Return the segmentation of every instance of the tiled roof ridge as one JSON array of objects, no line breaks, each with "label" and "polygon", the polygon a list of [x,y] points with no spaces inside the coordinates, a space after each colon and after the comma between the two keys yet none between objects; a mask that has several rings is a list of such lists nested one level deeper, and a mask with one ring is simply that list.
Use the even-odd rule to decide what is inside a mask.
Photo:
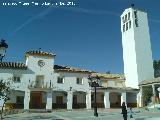
[{"label": "tiled roof ridge", "polygon": [[20,68],[27,69],[27,67],[25,63],[21,62],[0,62],[0,68]]},{"label": "tiled roof ridge", "polygon": [[24,53],[27,54],[33,54],[31,55],[36,54],[47,55],[52,56],[56,56],[56,54],[50,52],[46,52],[41,50],[31,50]]}]

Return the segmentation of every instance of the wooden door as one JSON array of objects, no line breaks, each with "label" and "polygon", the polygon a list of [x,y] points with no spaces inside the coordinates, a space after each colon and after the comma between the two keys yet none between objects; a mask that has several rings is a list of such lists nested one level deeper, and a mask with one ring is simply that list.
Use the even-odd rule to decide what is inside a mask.
[{"label": "wooden door", "polygon": [[40,93],[31,93],[31,101],[30,99],[31,103],[31,108],[34,109],[40,109],[42,106],[42,94]]},{"label": "wooden door", "polygon": [[73,104],[77,104],[77,95],[74,95],[73,98]]}]

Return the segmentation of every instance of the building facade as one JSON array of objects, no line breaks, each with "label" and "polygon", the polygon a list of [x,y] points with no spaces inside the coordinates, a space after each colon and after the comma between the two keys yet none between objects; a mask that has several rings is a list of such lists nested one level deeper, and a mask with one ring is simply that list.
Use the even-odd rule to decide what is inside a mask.
[{"label": "building facade", "polygon": [[45,109],[49,110],[54,109],[66,109],[70,110],[71,109],[82,108],[91,109],[94,105],[94,91],[89,85],[88,80],[88,76],[94,74],[99,75],[101,83],[101,87],[97,88],[97,103],[98,107],[105,108],[116,107],[120,107],[122,102],[128,102],[128,105],[134,106],[138,105],[136,100],[138,91],[137,89],[127,88],[125,87],[125,83],[124,75],[112,74],[102,74],[90,71],[75,68],[64,66],[54,65],[55,54],[41,51],[29,51],[25,53],[25,63],[7,62],[0,62],[0,79],[6,81],[10,81],[12,90],[10,96],[10,100],[5,104],[6,109],[11,107],[19,109],[19,108],[28,110],[31,109]]}]

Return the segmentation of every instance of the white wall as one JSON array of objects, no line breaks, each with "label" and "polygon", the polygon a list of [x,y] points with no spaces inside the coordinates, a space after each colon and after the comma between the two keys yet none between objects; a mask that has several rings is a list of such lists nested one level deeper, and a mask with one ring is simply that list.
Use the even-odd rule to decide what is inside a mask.
[{"label": "white wall", "polygon": [[[42,56],[37,56],[33,55],[32,57],[31,55],[27,57],[26,60],[26,64],[28,67],[28,69],[32,70],[34,72],[33,76],[29,76],[32,78],[29,78],[31,82],[36,80],[36,76],[39,75],[43,75],[44,77],[44,85],[48,84],[49,86],[50,80],[53,81],[54,79],[54,75],[53,77],[54,73],[53,67],[54,65],[54,57]],[[42,67],[39,66],[38,63],[39,60],[43,60],[45,63],[46,64]]]},{"label": "white wall", "polygon": [[[61,72],[59,73],[55,73],[54,76],[54,80],[55,78],[54,82],[53,80],[54,90],[65,91],[69,91],[70,89],[71,86],[72,88],[73,93],[75,91],[85,91],[83,92],[89,91],[90,87],[89,86],[87,76],[88,78],[88,74],[78,73],[71,73],[65,72]],[[59,75],[60,76],[64,77],[64,83],[62,84],[57,83],[57,79]],[[77,84],[76,82],[77,78],[83,78],[83,84]]]},{"label": "white wall", "polygon": [[[0,79],[7,80],[9,80],[11,84],[11,86],[13,89],[25,91],[25,90],[28,86],[29,79],[34,80],[35,76],[34,78],[34,72],[30,70],[13,69],[0,69]],[[14,83],[13,80],[13,76],[16,76],[14,75],[19,76],[20,76],[21,82],[19,83]]]},{"label": "white wall", "polygon": [[147,79],[153,79],[154,77],[153,63],[152,56],[151,46],[150,42],[149,25],[148,27],[147,13],[141,12],[139,11],[137,12],[139,25],[138,29],[135,29],[134,36],[136,48],[136,53],[137,57],[136,57],[138,69],[137,71],[138,73],[138,78],[139,82],[140,82]]},{"label": "white wall", "polygon": [[124,80],[116,79],[107,79],[103,80],[102,78],[101,83],[103,87],[124,87],[125,85],[124,84]]},{"label": "white wall", "polygon": [[10,96],[8,97],[11,99],[6,102],[9,103],[16,103],[16,97],[19,96],[23,96],[23,98],[25,93],[20,91],[12,91]]}]

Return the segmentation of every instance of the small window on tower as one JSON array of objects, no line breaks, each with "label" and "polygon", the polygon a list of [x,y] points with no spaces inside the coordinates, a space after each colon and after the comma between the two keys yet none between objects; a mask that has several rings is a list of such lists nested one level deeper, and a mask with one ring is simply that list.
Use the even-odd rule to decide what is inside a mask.
[{"label": "small window on tower", "polygon": [[125,20],[123,15],[122,20],[124,24],[125,22]]},{"label": "small window on tower", "polygon": [[128,21],[126,24],[126,32],[128,29]]},{"label": "small window on tower", "polygon": [[138,26],[138,19],[135,19],[135,24],[137,28]]},{"label": "small window on tower", "polygon": [[128,20],[130,20],[130,11],[128,14]]},{"label": "small window on tower", "polygon": [[137,11],[134,11],[134,15],[136,19],[137,17]]},{"label": "small window on tower", "polygon": [[127,13],[125,16],[125,23],[127,20]]},{"label": "small window on tower", "polygon": [[125,32],[125,23],[123,26],[123,32]]},{"label": "small window on tower", "polygon": [[129,30],[131,27],[131,21],[129,21]]}]

